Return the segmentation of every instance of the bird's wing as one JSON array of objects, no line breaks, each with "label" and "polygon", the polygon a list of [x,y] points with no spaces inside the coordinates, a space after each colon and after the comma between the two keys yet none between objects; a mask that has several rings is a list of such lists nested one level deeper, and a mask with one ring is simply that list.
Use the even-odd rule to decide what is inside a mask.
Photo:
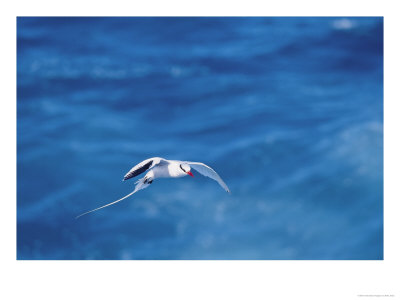
[{"label": "bird's wing", "polygon": [[168,161],[162,158],[158,157],[154,157],[145,160],[133,167],[124,177],[123,181],[127,180],[133,177],[137,176],[146,171],[152,168],[157,165],[167,164],[169,162]]},{"label": "bird's wing", "polygon": [[208,166],[203,163],[197,162],[185,162],[190,165],[190,167],[194,169],[198,172],[204,176],[208,177],[216,181],[224,188],[226,192],[230,193],[230,191],[226,184],[225,183],[221,178],[212,168]]}]

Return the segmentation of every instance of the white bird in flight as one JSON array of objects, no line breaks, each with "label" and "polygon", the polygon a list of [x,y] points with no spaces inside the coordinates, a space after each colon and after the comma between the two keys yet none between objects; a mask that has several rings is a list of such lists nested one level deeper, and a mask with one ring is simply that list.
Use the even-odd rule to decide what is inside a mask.
[{"label": "white bird in flight", "polygon": [[226,192],[230,193],[230,190],[221,178],[211,167],[199,162],[195,162],[172,160],[168,160],[158,157],[154,157],[145,160],[133,167],[124,177],[123,181],[130,179],[143,173],[148,170],[145,176],[137,181],[135,184],[135,189],[129,194],[118,200],[92,210],[86,212],[76,217],[77,218],[90,213],[114,204],[123,200],[131,196],[138,191],[146,188],[157,178],[166,178],[170,177],[174,178],[183,177],[189,175],[194,177],[191,171],[192,168],[204,176],[208,177],[218,182]]}]

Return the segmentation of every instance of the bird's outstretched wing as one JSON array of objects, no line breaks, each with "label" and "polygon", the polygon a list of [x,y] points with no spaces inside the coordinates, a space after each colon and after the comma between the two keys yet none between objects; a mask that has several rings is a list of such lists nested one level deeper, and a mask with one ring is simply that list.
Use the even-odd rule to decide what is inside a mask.
[{"label": "bird's outstretched wing", "polygon": [[139,175],[157,165],[160,165],[168,163],[168,161],[162,158],[158,157],[154,157],[145,160],[133,167],[124,177],[123,181],[124,181]]},{"label": "bird's outstretched wing", "polygon": [[224,188],[226,192],[231,193],[229,189],[225,183],[221,178],[212,168],[208,166],[203,163],[197,162],[186,162],[192,168],[204,176],[208,177],[216,181]]},{"label": "bird's outstretched wing", "polygon": [[136,185],[134,191],[123,197],[122,198],[112,202],[105,205],[92,210],[86,212],[77,216],[76,219],[77,219],[82,216],[93,212],[112,205],[125,199],[129,197],[138,191],[146,188],[150,185],[149,184],[145,182],[145,178],[140,178],[136,183]]}]

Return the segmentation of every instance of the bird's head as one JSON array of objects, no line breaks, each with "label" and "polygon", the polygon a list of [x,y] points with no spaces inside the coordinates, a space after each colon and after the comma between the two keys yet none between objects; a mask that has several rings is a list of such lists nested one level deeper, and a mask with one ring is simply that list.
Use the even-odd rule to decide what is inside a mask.
[{"label": "bird's head", "polygon": [[191,168],[188,164],[184,163],[182,164],[180,164],[180,168],[181,168],[183,172],[193,177],[194,177],[194,176],[191,171]]}]

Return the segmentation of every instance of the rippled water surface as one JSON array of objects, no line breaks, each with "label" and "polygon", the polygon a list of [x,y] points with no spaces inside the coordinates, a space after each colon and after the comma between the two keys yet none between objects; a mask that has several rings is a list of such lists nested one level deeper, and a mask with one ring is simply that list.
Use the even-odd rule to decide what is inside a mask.
[{"label": "rippled water surface", "polygon": [[[17,259],[383,259],[383,18],[17,18]],[[133,189],[134,180],[121,182],[123,175],[136,163],[152,156],[206,162],[220,174],[232,191],[230,196],[214,182],[201,176],[156,180],[151,187],[122,202],[76,220],[76,215],[120,198]]]}]

